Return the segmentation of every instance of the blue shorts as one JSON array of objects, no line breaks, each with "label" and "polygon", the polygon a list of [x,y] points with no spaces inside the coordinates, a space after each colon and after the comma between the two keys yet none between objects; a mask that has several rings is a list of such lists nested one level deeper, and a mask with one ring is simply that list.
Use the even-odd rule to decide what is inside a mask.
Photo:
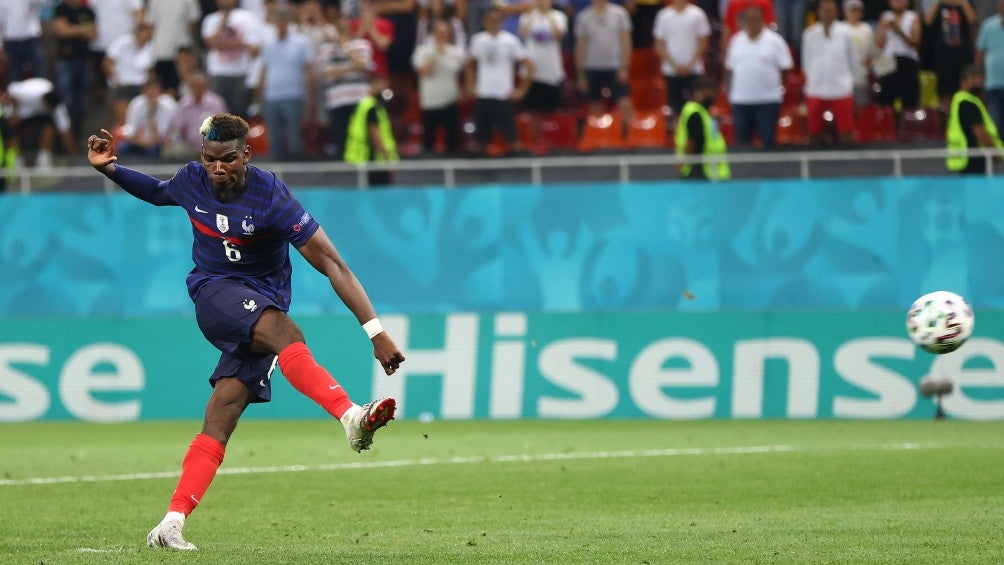
[{"label": "blue shorts", "polygon": [[255,402],[268,402],[271,398],[271,376],[276,364],[277,356],[253,354],[247,350],[253,327],[266,308],[282,309],[270,298],[237,279],[220,279],[206,284],[199,291],[195,302],[196,318],[199,326],[206,339],[222,352],[218,365],[208,382],[214,386],[219,379],[225,377],[235,377],[256,394]]}]

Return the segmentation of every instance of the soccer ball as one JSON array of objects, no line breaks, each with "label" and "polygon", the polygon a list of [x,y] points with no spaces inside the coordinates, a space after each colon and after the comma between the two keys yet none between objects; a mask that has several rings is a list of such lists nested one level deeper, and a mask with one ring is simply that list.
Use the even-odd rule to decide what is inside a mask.
[{"label": "soccer ball", "polygon": [[909,309],[906,319],[907,333],[913,342],[926,351],[937,354],[945,354],[956,350],[972,335],[975,321],[972,309],[963,297],[948,291],[936,291],[924,295],[917,299]]}]

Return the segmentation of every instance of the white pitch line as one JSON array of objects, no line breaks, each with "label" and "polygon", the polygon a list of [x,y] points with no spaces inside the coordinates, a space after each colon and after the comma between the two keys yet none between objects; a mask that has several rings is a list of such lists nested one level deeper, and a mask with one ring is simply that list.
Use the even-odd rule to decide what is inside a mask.
[{"label": "white pitch line", "polygon": [[[427,458],[314,465],[298,465],[257,467],[219,468],[218,475],[237,475],[316,471],[329,471],[484,463],[536,462],[566,460],[619,459],[647,457],[661,457],[779,453],[822,450],[828,448],[786,445],[753,446],[609,451],[455,457],[441,458]],[[180,471],[146,473],[44,477],[21,479],[0,479],[0,487],[75,483],[84,482],[107,482],[175,478],[180,476]],[[856,445],[846,446],[845,450],[910,450],[939,448],[939,444],[899,443],[890,444]]]}]

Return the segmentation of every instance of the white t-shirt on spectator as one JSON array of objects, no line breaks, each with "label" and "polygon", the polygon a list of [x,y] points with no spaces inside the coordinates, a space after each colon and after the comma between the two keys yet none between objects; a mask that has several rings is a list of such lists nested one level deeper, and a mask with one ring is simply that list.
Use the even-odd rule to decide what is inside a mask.
[{"label": "white t-shirt on spectator", "polygon": [[829,35],[826,35],[822,24],[817,22],[803,32],[802,43],[802,59],[806,82],[804,91],[806,96],[828,100],[833,100],[852,96],[854,85],[854,68],[858,61],[857,49],[849,26],[841,22],[832,22]]},{"label": "white t-shirt on spectator", "polygon": [[[678,11],[672,6],[666,6],[657,13],[653,26],[653,37],[664,42],[670,58],[678,64],[685,64],[693,59],[698,49],[698,45],[701,39],[709,37],[711,33],[710,23],[704,11],[692,4],[688,4],[682,11]],[[662,74],[668,76],[675,76],[676,74],[667,62],[663,61],[661,65]],[[692,69],[694,74],[704,74],[705,69],[703,60],[698,60]]]},{"label": "white t-shirt on spectator", "polygon": [[165,140],[170,137],[172,122],[178,109],[178,104],[169,94],[160,94],[156,102],[156,108],[152,108],[148,97],[141,94],[131,100],[126,110],[125,131],[130,138],[134,138],[151,135],[151,123],[155,125],[158,139]]},{"label": "white t-shirt on spectator", "polygon": [[13,41],[21,41],[42,36],[42,29],[40,15],[41,11],[48,3],[44,0],[1,0],[0,5],[0,38]]},{"label": "white t-shirt on spectator", "polygon": [[514,90],[514,81],[515,65],[527,58],[526,50],[518,38],[514,35],[503,30],[494,36],[485,30],[476,34],[471,39],[469,56],[477,62],[475,91],[477,98],[508,99]]},{"label": "white t-shirt on spectator", "polygon": [[154,56],[159,61],[173,60],[178,48],[191,46],[193,42],[189,26],[198,21],[201,16],[201,10],[196,0],[147,0],[146,20],[154,24],[153,42],[154,46]]},{"label": "white t-shirt on spectator", "polygon": [[854,70],[854,81],[855,87],[864,87],[868,85],[869,72],[868,63],[877,50],[874,37],[874,32],[871,26],[863,21],[856,24],[847,23],[858,54],[858,60],[855,65]]},{"label": "white t-shirt on spectator", "polygon": [[563,33],[567,33],[568,23],[567,16],[561,11],[552,9],[546,15],[535,9],[520,15],[519,20],[519,28],[521,32],[527,28],[528,32],[524,37],[525,47],[529,57],[535,65],[534,81],[554,85],[559,85],[565,80],[565,74],[561,48],[561,40],[557,39],[553,32],[555,27]]},{"label": "white t-shirt on spectator", "polygon": [[[882,55],[904,57],[919,60],[919,53],[917,49],[913,47],[904,39],[894,32],[886,31],[885,42],[882,51]],[[910,34],[913,24],[919,17],[917,13],[911,10],[906,10],[901,17],[899,27],[905,36]],[[896,16],[894,12],[890,11],[885,11],[881,16],[880,21],[886,20],[893,21]]]},{"label": "white t-shirt on spectator", "polygon": [[443,108],[456,102],[459,97],[459,75],[466,60],[466,55],[463,50],[452,44],[446,45],[442,53],[437,53],[436,44],[431,40],[416,47],[412,57],[412,63],[415,68],[423,67],[432,59],[437,60],[430,75],[418,75],[419,93],[419,105],[424,110],[431,110]]},{"label": "white t-shirt on spectator", "polygon": [[[209,49],[206,60],[207,74],[211,76],[247,76],[252,69],[252,58],[246,49],[242,49],[223,51],[216,49]],[[250,11],[239,8],[230,11],[226,22],[227,26],[246,44],[254,46],[260,46],[262,42],[261,36],[264,23]],[[210,14],[203,19],[201,35],[204,39],[214,36],[220,29],[223,22],[223,13],[218,11]]]},{"label": "white t-shirt on spectator", "polygon": [[764,28],[755,40],[751,40],[746,31],[740,31],[731,38],[728,45],[724,67],[731,72],[731,80],[728,93],[729,102],[735,104],[750,104],[779,103],[784,99],[781,79],[782,71],[793,68],[793,63],[788,46],[784,39],[774,31]]},{"label": "white t-shirt on spectator", "polygon": [[143,8],[143,0],[92,0],[87,4],[95,12],[97,37],[91,42],[90,47],[91,51],[105,52],[115,39],[132,33],[134,26],[134,13]]},{"label": "white t-shirt on spectator", "polygon": [[155,62],[152,42],[148,42],[145,46],[139,47],[136,41],[135,34],[129,33],[114,40],[106,51],[106,56],[113,61],[113,71],[111,79],[115,86],[142,86],[148,78],[150,69],[154,66]]},{"label": "white t-shirt on spectator", "polygon": [[621,49],[621,37],[624,32],[629,32],[633,29],[630,16],[626,9],[616,4],[607,4],[605,13],[601,14],[592,6],[585,9],[575,18],[574,31],[576,38],[588,38],[583,63],[583,68],[589,70],[617,70],[630,54],[622,56]]}]

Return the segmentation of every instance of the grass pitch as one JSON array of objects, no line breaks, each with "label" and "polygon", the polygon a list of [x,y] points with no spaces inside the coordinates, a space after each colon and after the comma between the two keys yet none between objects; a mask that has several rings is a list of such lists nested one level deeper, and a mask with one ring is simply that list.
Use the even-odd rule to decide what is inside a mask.
[{"label": "grass pitch", "polygon": [[163,515],[185,448],[200,425],[194,422],[105,425],[55,423],[0,425],[0,563],[410,563],[998,563],[1004,560],[1004,423],[909,421],[781,421],[399,422],[378,433],[373,451],[358,456],[346,446],[339,424],[330,421],[272,422],[243,421],[230,444],[221,473],[185,527],[186,538],[200,547],[195,555],[145,548],[145,534]]}]

